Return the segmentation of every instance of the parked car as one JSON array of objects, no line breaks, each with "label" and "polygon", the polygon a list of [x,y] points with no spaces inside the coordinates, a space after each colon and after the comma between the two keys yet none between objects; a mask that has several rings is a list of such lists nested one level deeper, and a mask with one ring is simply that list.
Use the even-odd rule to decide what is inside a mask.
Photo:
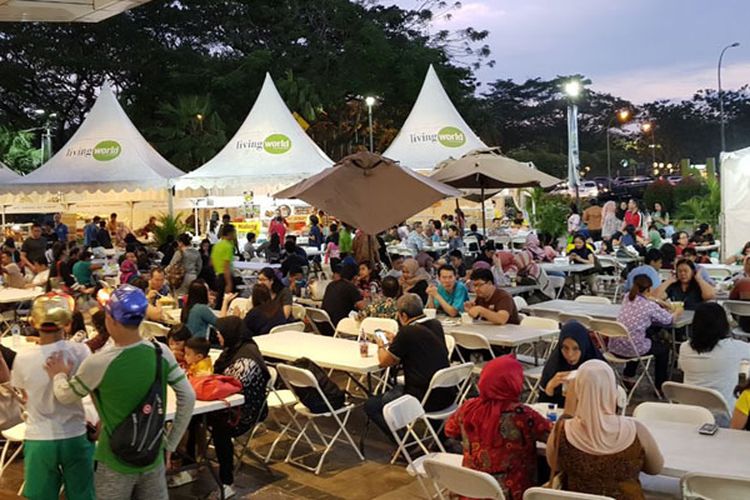
[{"label": "parked car", "polygon": [[644,176],[635,176],[620,183],[613,188],[613,194],[619,198],[641,198],[643,195],[646,189],[654,180],[652,177]]},{"label": "parked car", "polygon": [[667,177],[667,181],[672,185],[674,186],[678,184],[682,179],[682,175],[672,175]]},{"label": "parked car", "polygon": [[[599,189],[595,181],[581,181],[581,182],[578,188],[578,194],[580,198],[595,198],[599,196]],[[569,187],[567,183],[560,183],[552,192],[552,194],[565,195],[572,197],[575,197],[576,191],[574,187]]]}]

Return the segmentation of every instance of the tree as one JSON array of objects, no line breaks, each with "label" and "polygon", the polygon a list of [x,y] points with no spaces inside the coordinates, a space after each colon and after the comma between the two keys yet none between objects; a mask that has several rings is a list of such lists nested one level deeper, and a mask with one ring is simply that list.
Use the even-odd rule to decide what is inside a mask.
[{"label": "tree", "polygon": [[19,131],[15,131],[0,125],[0,158],[5,165],[20,173],[27,173],[35,169],[41,164],[42,156],[42,151],[33,144],[34,136],[32,132]]}]

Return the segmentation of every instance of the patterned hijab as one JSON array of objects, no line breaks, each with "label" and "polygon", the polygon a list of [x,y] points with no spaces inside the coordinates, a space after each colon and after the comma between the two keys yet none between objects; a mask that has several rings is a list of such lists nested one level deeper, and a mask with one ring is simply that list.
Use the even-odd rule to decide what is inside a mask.
[{"label": "patterned hijab", "polygon": [[406,293],[418,283],[421,281],[425,281],[430,279],[430,275],[420,266],[417,260],[413,258],[405,259],[402,266],[403,269],[408,271],[410,277],[407,280],[403,275],[400,279],[403,292]]}]

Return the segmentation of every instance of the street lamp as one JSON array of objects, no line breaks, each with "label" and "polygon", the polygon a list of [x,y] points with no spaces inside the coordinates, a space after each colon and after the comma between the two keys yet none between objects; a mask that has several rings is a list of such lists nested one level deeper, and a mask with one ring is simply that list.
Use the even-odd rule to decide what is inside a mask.
[{"label": "street lamp", "polygon": [[620,109],[616,114],[612,116],[607,126],[606,133],[606,140],[607,162],[608,183],[608,187],[611,192],[611,161],[610,138],[610,131],[614,124],[615,120],[619,120],[621,124],[625,122],[630,118],[630,111],[627,109]]},{"label": "street lamp", "polygon": [[563,89],[565,93],[569,98],[567,109],[568,141],[568,186],[575,186],[576,205],[580,208],[579,185],[579,152],[577,122],[577,106],[574,100],[581,95],[582,87],[580,80],[570,80],[564,84]]},{"label": "street lamp", "polygon": [[719,57],[717,70],[718,90],[720,110],[720,124],[721,146],[721,152],[726,151],[725,134],[725,123],[723,99],[723,95],[721,83],[721,67],[724,54],[729,48],[734,48],[739,46],[740,42],[735,42],[723,48]]},{"label": "street lamp", "polygon": [[38,117],[44,117],[46,114],[46,120],[44,126],[35,128],[30,130],[42,130],[41,139],[41,152],[40,165],[42,164],[52,156],[51,121],[57,118],[57,113],[51,113],[47,115],[46,109],[36,109],[32,112]]},{"label": "street lamp", "polygon": [[367,105],[368,109],[369,136],[369,150],[371,153],[374,151],[373,132],[373,125],[372,108],[376,101],[375,97],[369,96],[365,98],[365,104]]},{"label": "street lamp", "polygon": [[644,123],[642,126],[642,131],[647,134],[651,131],[651,139],[652,139],[650,147],[652,150],[652,163],[656,163],[655,156],[656,147],[655,140],[655,127],[650,123]]}]

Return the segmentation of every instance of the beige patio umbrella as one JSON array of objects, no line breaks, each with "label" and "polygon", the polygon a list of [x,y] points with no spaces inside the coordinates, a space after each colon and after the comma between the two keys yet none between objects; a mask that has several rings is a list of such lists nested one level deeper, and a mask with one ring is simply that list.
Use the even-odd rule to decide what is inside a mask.
[{"label": "beige patio umbrella", "polygon": [[448,160],[441,163],[431,175],[431,178],[459,189],[471,191],[474,196],[479,189],[479,199],[482,204],[482,228],[486,229],[484,201],[501,189],[508,188],[540,187],[545,188],[552,187],[562,181],[538,170],[530,163],[520,162],[502,155],[499,148],[490,148],[473,150],[457,160]]},{"label": "beige patio umbrella", "polygon": [[375,235],[401,222],[443,198],[461,196],[460,191],[416,172],[380,155],[367,152],[359,152],[344,158],[329,168],[274,195],[278,199],[300,199],[371,235]]}]

